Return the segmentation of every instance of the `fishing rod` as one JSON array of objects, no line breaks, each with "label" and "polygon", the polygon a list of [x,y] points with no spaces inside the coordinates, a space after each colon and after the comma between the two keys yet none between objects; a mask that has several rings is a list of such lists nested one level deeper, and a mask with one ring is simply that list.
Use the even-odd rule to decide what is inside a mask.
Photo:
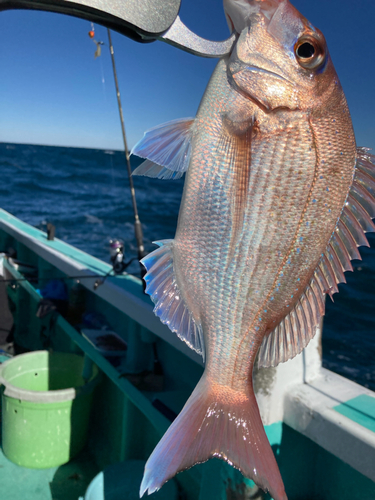
[{"label": "fishing rod", "polygon": [[[138,260],[141,260],[145,254],[143,240],[143,234],[142,227],[138,212],[135,192],[131,169],[129,152],[127,144],[121,99],[118,81],[113,47],[110,29],[107,28],[108,37],[114,77],[115,82],[118,106],[120,118],[123,142],[124,144],[124,151],[126,162],[133,209],[134,215],[134,223],[135,237],[137,242],[138,254]],[[145,273],[145,269],[140,263],[142,277]]]},{"label": "fishing rod", "polygon": [[[135,191],[132,174],[129,151],[127,143],[124,120],[120,92],[119,87],[113,46],[110,29],[107,28],[109,47],[111,58],[115,84],[118,107],[121,126],[122,136],[124,147],[124,151],[132,202],[134,217],[134,229],[138,252],[138,260],[140,261],[145,255],[143,240],[143,234],[142,227],[138,212]],[[101,45],[105,45],[102,42],[94,40],[95,32],[93,22],[92,24],[92,28],[89,32],[89,37],[95,42],[97,49],[94,57],[99,57],[101,54]],[[141,270],[141,277],[143,277],[145,273],[144,267],[140,264]]]}]

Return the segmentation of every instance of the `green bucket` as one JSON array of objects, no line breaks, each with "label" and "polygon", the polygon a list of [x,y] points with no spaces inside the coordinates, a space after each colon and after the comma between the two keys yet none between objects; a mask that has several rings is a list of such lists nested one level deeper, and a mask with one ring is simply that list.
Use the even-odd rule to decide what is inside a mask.
[{"label": "green bucket", "polygon": [[2,364],[0,368],[0,384],[2,384],[2,443],[3,451],[7,458],[17,464],[25,467],[42,469],[61,465],[69,461],[82,449],[86,442],[91,403],[94,388],[98,381],[98,368],[94,365],[89,381],[83,378],[84,358],[75,354],[61,353],[51,353],[47,351],[37,351],[16,356]]}]

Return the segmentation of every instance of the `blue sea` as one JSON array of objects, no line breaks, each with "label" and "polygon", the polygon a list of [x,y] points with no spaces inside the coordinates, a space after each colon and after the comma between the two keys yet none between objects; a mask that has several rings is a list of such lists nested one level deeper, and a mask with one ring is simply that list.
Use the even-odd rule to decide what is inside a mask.
[{"label": "blue sea", "polygon": [[[137,250],[133,223],[134,219],[124,156],[123,152],[73,148],[11,144],[2,143],[0,147],[1,182],[0,187],[0,206],[17,217],[42,230],[46,230],[46,222],[55,224],[57,237],[109,263],[108,241],[117,237],[124,240],[127,260],[137,256]],[[369,234],[368,238],[372,248],[361,247],[362,261],[353,261],[355,273],[346,273],[347,284],[339,285],[340,293],[334,295],[334,303],[328,298],[323,334],[323,366],[375,391],[375,234]],[[145,247],[148,252],[154,248],[152,241],[174,237],[184,180],[162,181],[142,177],[134,179],[139,214],[143,229]],[[139,265],[135,261],[128,270],[135,274],[139,273]],[[132,157],[132,166],[136,167],[140,161],[137,157]]]}]

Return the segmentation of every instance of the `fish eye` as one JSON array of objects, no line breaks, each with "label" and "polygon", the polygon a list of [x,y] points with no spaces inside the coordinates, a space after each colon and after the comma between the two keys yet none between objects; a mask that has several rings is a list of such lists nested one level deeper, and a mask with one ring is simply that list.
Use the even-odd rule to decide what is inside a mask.
[{"label": "fish eye", "polygon": [[299,45],[296,51],[296,55],[301,59],[307,59],[312,57],[315,53],[315,49],[313,45],[308,42],[304,42],[303,44]]},{"label": "fish eye", "polygon": [[311,36],[302,36],[297,42],[294,48],[294,52],[299,65],[306,69],[315,69],[319,67],[324,61],[325,57],[325,51],[320,41],[315,38]]}]

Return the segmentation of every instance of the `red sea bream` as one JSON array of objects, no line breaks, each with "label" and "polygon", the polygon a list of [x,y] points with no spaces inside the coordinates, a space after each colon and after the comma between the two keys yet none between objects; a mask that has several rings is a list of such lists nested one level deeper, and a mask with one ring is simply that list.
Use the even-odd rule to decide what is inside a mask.
[{"label": "red sea bream", "polygon": [[352,269],[350,259],[359,258],[357,247],[368,243],[363,232],[375,229],[370,218],[375,214],[375,160],[365,149],[357,149],[346,99],[333,65],[322,33],[314,27],[286,0],[224,0],[229,27],[239,34],[230,56],[220,60],[212,76],[195,118],[175,121],[150,130],[132,151],[147,160],[134,173],[159,178],[178,178],[187,172],[175,240],[158,241],[159,248],[145,258],[147,290],[155,304],[155,312],[168,327],[206,359],[204,374],[182,411],[154,450],[146,465],[141,494],[154,492],[178,472],[215,456],[226,460],[277,500],[287,499],[279,469],[263,428],[252,385],[252,374],[255,361],[262,367],[275,366],[299,354],[314,335],[324,312],[324,295],[336,292],[338,282],[344,281],[343,271]]}]

